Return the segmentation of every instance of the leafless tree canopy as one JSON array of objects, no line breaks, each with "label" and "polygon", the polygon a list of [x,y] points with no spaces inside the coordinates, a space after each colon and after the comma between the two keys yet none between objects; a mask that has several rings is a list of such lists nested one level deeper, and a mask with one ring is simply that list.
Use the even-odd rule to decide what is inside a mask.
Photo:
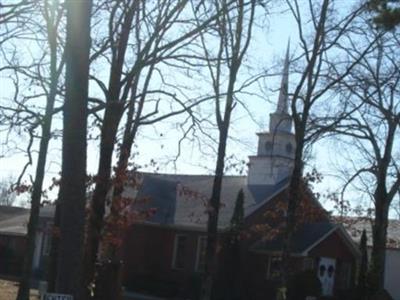
[{"label": "leafless tree canopy", "polygon": [[[108,299],[120,294],[118,244],[109,241],[108,236],[119,237],[121,230],[115,230],[116,221],[121,217],[121,197],[126,179],[135,163],[134,147],[140,144],[143,131],[162,123],[179,132],[174,163],[180,157],[183,145],[187,139],[199,147],[198,152],[206,153],[210,148],[215,155],[214,184],[207,211],[209,217],[206,268],[202,299],[210,298],[215,273],[217,229],[222,179],[228,162],[227,145],[237,109],[249,110],[249,99],[259,91],[243,94],[253,88],[259,79],[270,74],[252,74],[242,66],[248,63],[250,44],[260,38],[252,34],[266,8],[270,1],[248,0],[96,0],[91,11],[91,39],[88,77],[89,85],[87,110],[82,106],[82,126],[88,127],[87,141],[99,151],[85,235],[84,272],[80,287],[84,292],[83,298]],[[386,229],[391,207],[400,210],[400,99],[400,40],[398,31],[385,32],[371,23],[371,7],[363,2],[353,6],[334,0],[313,1],[287,0],[276,5],[294,20],[296,37],[292,38],[291,71],[289,88],[296,143],[295,161],[288,194],[287,220],[283,253],[283,286],[287,283],[289,272],[290,241],[294,228],[304,167],[314,144],[326,137],[332,137],[344,149],[341,166],[345,181],[341,190],[342,198],[353,197],[355,191],[365,200],[371,201],[374,215],[373,279],[378,289],[382,286],[384,254],[380,250],[386,243]],[[53,174],[45,172],[54,159],[60,167],[60,137],[64,138],[64,154],[69,145],[65,140],[66,132],[61,112],[68,110],[65,100],[67,95],[65,67],[67,57],[65,51],[67,35],[66,4],[74,1],[50,0],[16,0],[0,2],[0,73],[9,90],[0,99],[0,129],[2,156],[16,155],[25,159],[13,186],[31,193],[31,216],[28,228],[28,249],[20,291],[19,300],[27,299],[35,235],[40,204],[45,194],[45,183]],[[14,198],[4,182],[0,184],[0,204],[12,205]],[[117,266],[114,277],[110,267],[115,261]],[[53,255],[53,275],[57,273]],[[49,155],[57,148],[57,155]],[[378,6],[388,1],[377,1]],[[80,171],[82,183],[86,180]]]}]

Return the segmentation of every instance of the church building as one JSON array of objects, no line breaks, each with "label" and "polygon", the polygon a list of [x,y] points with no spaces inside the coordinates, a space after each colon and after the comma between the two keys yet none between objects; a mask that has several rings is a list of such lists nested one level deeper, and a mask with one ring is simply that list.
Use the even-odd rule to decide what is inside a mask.
[{"label": "church building", "polygon": [[[231,299],[265,300],[274,299],[279,282],[281,267],[281,254],[289,184],[293,166],[296,146],[289,109],[288,83],[289,79],[289,51],[287,51],[283,71],[281,87],[276,108],[270,115],[268,131],[258,133],[258,145],[256,155],[249,156],[248,176],[224,176],[222,183],[221,200],[218,227],[218,272],[216,281],[223,290],[221,299],[225,299],[229,290]],[[207,206],[215,177],[207,175],[138,173],[137,177],[139,184],[135,189],[127,187],[125,192],[136,197],[132,209],[144,211],[149,210],[155,212],[143,221],[137,221],[126,230],[121,251],[123,262],[123,283],[125,290],[146,293],[169,299],[197,299],[201,277],[204,271],[207,234]],[[356,264],[360,254],[358,248],[342,226],[331,222],[330,217],[304,182],[299,207],[296,228],[292,238],[290,263],[296,295],[314,296],[317,292],[328,298],[347,299],[354,284],[356,273]],[[29,211],[11,210],[7,218],[0,214],[0,259],[0,274],[18,276],[21,270],[26,230],[24,222],[29,216]],[[36,239],[36,247],[33,264],[35,276],[45,278],[46,262],[48,258],[54,206],[46,206],[41,209],[40,224]],[[243,196],[243,221],[236,236],[235,249],[229,243],[232,234],[231,222],[239,194]]]},{"label": "church building", "polygon": [[[240,282],[239,292],[243,299],[274,299],[281,268],[282,231],[285,215],[286,192],[293,167],[295,146],[295,137],[292,131],[292,119],[288,111],[289,49],[286,54],[280,91],[276,110],[270,114],[269,131],[258,133],[258,143],[257,154],[249,157],[248,176],[224,176],[222,184],[221,203],[218,226],[220,235],[218,245],[219,277],[217,281],[230,285],[226,280],[229,276],[225,270],[236,275],[231,279]],[[156,212],[146,221],[135,224],[127,231],[124,242],[124,283],[127,289],[138,290],[159,290],[160,296],[179,296],[192,299],[204,269],[205,259],[207,212],[206,208],[211,192],[214,179],[212,175],[189,175],[141,173],[137,199],[147,199],[137,204],[139,209],[154,208]],[[358,248],[341,225],[331,223],[327,213],[313,196],[312,192],[304,186],[303,202],[299,210],[304,216],[299,218],[291,247],[293,274],[312,274],[321,281],[322,296],[340,296],[342,300],[354,284],[356,262],[359,256]],[[240,255],[234,259],[224,250],[226,240],[239,191],[243,191],[244,199],[244,224],[240,241]]]}]

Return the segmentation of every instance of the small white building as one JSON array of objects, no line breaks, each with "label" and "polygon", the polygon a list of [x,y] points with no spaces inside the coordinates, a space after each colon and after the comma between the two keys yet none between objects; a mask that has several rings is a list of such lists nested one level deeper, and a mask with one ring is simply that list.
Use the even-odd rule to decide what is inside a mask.
[{"label": "small white building", "polygon": [[[387,245],[385,267],[385,288],[395,300],[400,300],[400,220],[390,220],[388,227]],[[372,220],[365,218],[352,218],[346,217],[343,223],[349,233],[357,243],[359,243],[362,232],[365,228],[367,235],[367,244],[370,250],[372,247]]]}]

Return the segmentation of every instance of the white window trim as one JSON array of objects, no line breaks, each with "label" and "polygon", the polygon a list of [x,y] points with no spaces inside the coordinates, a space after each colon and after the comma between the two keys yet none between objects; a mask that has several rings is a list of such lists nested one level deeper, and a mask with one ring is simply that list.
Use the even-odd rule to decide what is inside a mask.
[{"label": "white window trim", "polygon": [[201,272],[201,270],[199,270],[200,254],[201,250],[200,248],[202,239],[207,241],[207,236],[199,236],[197,240],[196,260],[195,267],[195,271],[197,272]]},{"label": "white window trim", "polygon": [[51,251],[51,245],[52,233],[52,229],[53,223],[51,222],[46,222],[45,229],[43,232],[42,247],[42,256],[49,256]]},{"label": "white window trim", "polygon": [[266,268],[265,279],[268,280],[270,279],[270,274],[271,260],[271,256],[268,256],[267,264]]},{"label": "white window trim", "polygon": [[187,235],[185,234],[176,234],[175,236],[174,245],[172,261],[172,266],[171,264],[172,269],[178,270],[182,270],[184,268],[180,268],[176,267],[177,253],[178,241],[180,237],[186,237],[187,239]]},{"label": "white window trim", "polygon": [[45,234],[44,232],[42,243],[42,256],[49,256],[51,251],[51,237],[49,233],[47,231]]},{"label": "white window trim", "polygon": [[273,279],[271,275],[271,269],[272,259],[275,258],[280,258],[281,260],[280,256],[268,256],[267,271],[266,275],[266,279],[269,280]]}]

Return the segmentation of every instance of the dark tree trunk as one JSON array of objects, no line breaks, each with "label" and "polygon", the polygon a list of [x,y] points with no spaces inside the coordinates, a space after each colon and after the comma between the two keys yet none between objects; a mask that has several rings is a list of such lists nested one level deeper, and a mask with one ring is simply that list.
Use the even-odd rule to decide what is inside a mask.
[{"label": "dark tree trunk", "polygon": [[[226,57],[229,67],[229,79],[226,91],[226,100],[224,112],[221,113],[220,108],[221,102],[220,98],[219,75],[213,78],[216,106],[216,116],[219,133],[217,159],[211,197],[207,209],[208,214],[207,231],[206,263],[205,270],[202,282],[202,286],[200,300],[209,300],[215,298],[215,280],[218,264],[217,259],[218,225],[218,221],[222,183],[224,172],[226,148],[232,111],[235,107],[234,94],[234,90],[238,72],[241,65],[243,56],[248,48],[251,36],[251,31],[256,2],[254,1],[249,2],[251,9],[248,21],[247,36],[243,36],[245,30],[243,26],[243,21],[245,16],[244,7],[244,1],[237,1],[237,11],[236,28],[235,32],[226,33],[223,28],[226,24],[222,24],[220,35],[221,41],[225,38],[232,39],[230,58]],[[229,7],[225,7],[224,13],[226,18],[221,21],[223,23],[229,20]],[[224,60],[222,55],[223,51],[221,47],[217,60]],[[215,78],[218,78],[217,82]]]},{"label": "dark tree trunk", "polygon": [[222,184],[225,161],[226,145],[228,134],[228,125],[224,124],[220,130],[217,160],[216,167],[211,197],[209,204],[207,208],[208,213],[207,232],[206,262],[206,263],[202,289],[202,299],[212,299],[214,278],[217,271],[217,257],[216,250],[218,238],[218,220],[220,205],[220,199]]},{"label": "dark tree trunk", "polygon": [[32,265],[35,248],[35,242],[38,225],[40,206],[45,169],[46,162],[47,150],[50,138],[51,116],[50,112],[50,117],[45,119],[45,125],[43,129],[43,135],[40,143],[39,156],[37,164],[36,174],[31,198],[31,205],[30,216],[28,224],[27,241],[27,245],[24,260],[23,271],[18,292],[17,300],[28,300],[29,298],[30,280],[32,272]]},{"label": "dark tree trunk", "polygon": [[[282,248],[281,285],[282,289],[278,290],[278,297],[287,297],[292,294],[288,289],[288,284],[291,273],[290,259],[292,238],[296,224],[296,212],[301,200],[300,192],[301,188],[301,182],[303,174],[303,154],[305,143],[305,139],[308,119],[313,101],[312,99],[315,86],[314,80],[317,62],[322,41],[324,39],[326,18],[330,2],[329,0],[324,0],[321,5],[320,12],[320,16],[317,24],[314,42],[312,46],[312,53],[302,77],[301,81],[297,87],[294,94],[291,106],[292,116],[294,121],[295,133],[296,147],[293,172],[290,180],[289,189],[286,194],[288,205],[287,203],[286,226],[284,232],[283,244]],[[297,105],[300,90],[305,81],[306,83],[306,94],[303,99],[303,107],[299,113]]]},{"label": "dark tree trunk", "polygon": [[[32,265],[35,248],[35,241],[38,224],[43,183],[45,175],[45,170],[48,148],[51,137],[51,131],[52,117],[57,90],[58,76],[59,72],[57,70],[57,46],[55,29],[51,25],[47,27],[53,29],[48,31],[48,39],[50,47],[50,90],[47,99],[46,107],[42,125],[42,136],[40,141],[38,158],[35,176],[31,198],[31,207],[28,225],[27,240],[27,245],[24,260],[23,269],[18,292],[17,300],[29,300],[30,280],[32,273]],[[45,21],[50,22],[50,20]]]},{"label": "dark tree trunk", "polygon": [[114,261],[109,261],[102,264],[98,267],[98,272],[96,276],[96,284],[94,292],[96,300],[110,300],[108,299],[118,300],[122,299],[121,289],[122,283],[122,274],[121,270],[122,266],[122,262],[117,260],[112,260]]},{"label": "dark tree trunk", "polygon": [[[111,103],[109,108],[106,110],[102,128],[100,151],[100,157],[99,166],[96,179],[96,183],[91,202],[91,207],[87,229],[84,259],[85,267],[85,285],[88,289],[94,279],[95,273],[95,269],[100,240],[101,233],[103,229],[103,220],[105,212],[105,205],[106,197],[111,185],[111,173],[112,159],[118,127],[123,111],[123,106],[119,103]],[[91,291],[87,290],[87,297],[90,298]]]},{"label": "dark tree trunk", "polygon": [[96,184],[91,203],[91,207],[87,229],[87,235],[85,243],[85,253],[84,280],[87,288],[86,293],[86,298],[91,299],[89,286],[95,279],[96,263],[100,241],[100,237],[103,230],[106,196],[111,184],[112,158],[119,124],[124,111],[124,107],[125,103],[119,98],[121,89],[121,81],[123,66],[133,18],[135,10],[133,4],[129,4],[130,6],[126,7],[126,13],[119,36],[119,40],[113,54],[111,68],[110,78],[108,86],[108,93],[104,118],[102,126],[99,167],[96,179]]},{"label": "dark tree trunk", "polygon": [[367,285],[366,276],[368,273],[368,263],[367,242],[367,237],[365,229],[364,229],[361,237],[360,244],[359,248],[361,253],[361,259],[359,269],[357,288],[357,292],[356,299],[359,300],[365,300],[367,296]]},{"label": "dark tree trunk", "polygon": [[60,211],[60,206],[58,200],[55,208],[54,219],[53,230],[51,240],[51,247],[50,251],[48,268],[47,272],[48,290],[50,292],[55,292],[56,285],[57,269],[57,261],[58,255],[59,239],[60,217],[61,212]]},{"label": "dark tree trunk", "polygon": [[[121,279],[123,266],[122,259],[119,254],[119,250],[116,246],[107,244],[105,247],[109,253],[107,259],[99,262],[99,266],[97,269],[97,275],[95,279],[94,299],[99,300],[103,299],[105,300],[110,299],[107,295],[113,295],[114,299],[121,299],[122,280]],[[114,216],[110,219],[118,219],[119,210],[115,206],[115,201],[118,201],[123,193],[124,185],[127,175],[127,168],[132,146],[138,127],[138,119],[136,122],[132,122],[132,116],[128,114],[128,119],[124,134],[122,145],[120,147],[120,151],[115,174],[115,180],[112,198],[110,214]],[[97,237],[96,252],[98,251],[100,236]],[[99,228],[102,228],[102,223],[100,224]],[[107,230],[107,226],[103,229]]]},{"label": "dark tree trunk", "polygon": [[66,95],[64,104],[62,169],[59,199],[61,211],[60,234],[56,291],[60,293],[71,294],[77,300],[82,299],[83,285],[82,281],[83,247],[86,195],[86,180],[87,112],[89,67],[91,0],[81,1],[68,0],[67,5],[67,21],[66,58]]},{"label": "dark tree trunk", "polygon": [[[282,254],[282,272],[281,277],[282,280],[281,285],[287,289],[289,280],[291,273],[290,257],[291,251],[291,244],[292,238],[296,225],[296,214],[299,203],[301,199],[300,196],[300,190],[303,168],[303,160],[304,134],[305,130],[303,126],[298,126],[296,130],[296,148],[293,172],[290,181],[289,189],[286,193],[287,203],[286,226],[284,232],[284,236]],[[285,290],[286,294],[289,295],[288,290]]]},{"label": "dark tree trunk", "polygon": [[373,226],[373,230],[372,235],[373,239],[373,243],[371,255],[371,266],[369,280],[370,289],[372,294],[384,289],[384,275],[385,269],[386,247],[387,232],[388,220],[388,213],[389,211],[385,195],[385,191],[381,189],[377,189],[375,197],[375,218]]},{"label": "dark tree trunk", "polygon": [[376,159],[378,167],[378,171],[376,175],[377,186],[374,193],[375,211],[375,217],[373,227],[373,244],[371,256],[371,267],[369,277],[369,283],[372,295],[384,289],[384,276],[385,270],[386,248],[387,233],[389,208],[395,194],[398,190],[400,185],[400,179],[398,178],[388,192],[387,184],[388,172],[392,159],[392,153],[398,121],[388,118],[387,120],[388,128],[388,132],[385,140],[386,142],[382,157],[381,158],[377,155]]},{"label": "dark tree trunk", "polygon": [[[118,203],[124,190],[124,183],[129,175],[127,174],[128,170],[128,164],[131,153],[131,149],[135,139],[138,130],[145,101],[145,91],[140,98],[135,117],[135,103],[134,96],[136,96],[138,80],[134,81],[132,95],[129,105],[122,143],[119,148],[119,155],[116,170],[111,203],[110,220],[118,220],[119,215],[119,207]],[[104,246],[107,252],[107,257],[101,261],[98,269],[96,281],[96,287],[101,286],[101,288],[95,288],[94,295],[94,299],[108,299],[103,295],[111,294],[121,297],[122,283],[121,279],[123,268],[122,259],[120,256],[120,252],[117,246],[111,244],[106,241]],[[146,91],[151,77],[152,67],[145,84],[143,90]],[[113,271],[119,272],[111,277],[109,275]],[[104,230],[108,230],[107,225],[112,226],[116,224],[106,224]],[[122,114],[122,106],[121,111]]]}]

